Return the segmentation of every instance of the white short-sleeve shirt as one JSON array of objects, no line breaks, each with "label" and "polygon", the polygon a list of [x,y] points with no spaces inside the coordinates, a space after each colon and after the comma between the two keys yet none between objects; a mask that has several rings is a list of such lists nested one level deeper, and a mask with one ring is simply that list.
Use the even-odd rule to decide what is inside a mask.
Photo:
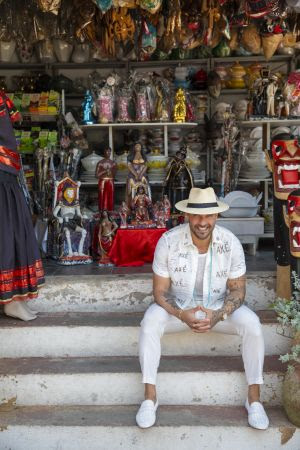
[{"label": "white short-sleeve shirt", "polygon": [[[158,242],[155,251],[153,265],[154,274],[171,279],[171,293],[175,296],[177,305],[181,308],[186,309],[196,306],[194,299],[194,290],[196,282],[198,263],[198,250],[192,241],[189,224],[187,223],[176,227],[164,233]],[[212,236],[212,240],[208,250],[205,265],[203,279],[203,303],[205,307],[212,309],[217,309],[222,308],[227,289],[227,280],[237,278],[245,274],[246,270],[244,252],[241,244],[237,237],[230,231],[223,227],[215,225]]]}]

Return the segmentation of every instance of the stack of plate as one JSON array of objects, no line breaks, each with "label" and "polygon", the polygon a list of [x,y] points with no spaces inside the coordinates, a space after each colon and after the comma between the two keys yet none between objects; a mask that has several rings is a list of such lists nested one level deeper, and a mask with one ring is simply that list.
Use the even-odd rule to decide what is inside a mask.
[{"label": "stack of plate", "polygon": [[87,171],[83,171],[80,177],[80,181],[82,182],[97,183],[98,181],[98,180],[95,176],[95,172],[93,171],[94,172]]},{"label": "stack of plate", "polygon": [[169,131],[168,132],[168,153],[173,156],[180,148],[182,144],[182,129],[179,127],[170,127]]},{"label": "stack of plate", "polygon": [[239,178],[246,179],[251,179],[256,180],[265,179],[270,177],[270,173],[266,165],[265,155],[263,151],[262,131],[262,127],[255,127],[250,133],[248,141],[248,146],[241,169],[240,168]]},{"label": "stack of plate", "polygon": [[248,193],[243,191],[232,191],[223,198],[219,200],[229,205],[229,210],[220,213],[221,217],[232,218],[246,218],[253,217],[257,215],[258,207],[257,201],[255,197]]},{"label": "stack of plate", "polygon": [[162,182],[165,178],[166,174],[166,170],[164,169],[155,169],[157,170],[152,170],[148,171],[148,175],[149,181],[156,182]]}]

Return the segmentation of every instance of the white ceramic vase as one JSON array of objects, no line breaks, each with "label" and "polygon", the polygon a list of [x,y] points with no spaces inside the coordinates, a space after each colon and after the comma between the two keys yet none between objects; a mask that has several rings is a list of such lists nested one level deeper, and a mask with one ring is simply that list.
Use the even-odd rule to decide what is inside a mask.
[{"label": "white ceramic vase", "polygon": [[76,43],[74,46],[74,50],[71,58],[72,62],[79,63],[84,63],[89,61],[90,55],[90,49],[89,44],[85,43]]},{"label": "white ceramic vase", "polygon": [[58,38],[54,38],[56,39],[53,39],[53,45],[55,54],[58,61],[63,63],[65,62],[69,62],[73,49],[73,45],[66,41]]}]

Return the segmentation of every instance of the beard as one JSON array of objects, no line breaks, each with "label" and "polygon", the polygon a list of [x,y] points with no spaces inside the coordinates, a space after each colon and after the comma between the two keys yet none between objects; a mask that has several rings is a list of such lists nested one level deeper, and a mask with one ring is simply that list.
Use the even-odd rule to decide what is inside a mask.
[{"label": "beard", "polygon": [[214,227],[214,225],[207,224],[205,227],[201,227],[197,225],[191,225],[190,223],[190,229],[192,234],[194,234],[197,239],[201,240],[205,240],[211,237]]}]

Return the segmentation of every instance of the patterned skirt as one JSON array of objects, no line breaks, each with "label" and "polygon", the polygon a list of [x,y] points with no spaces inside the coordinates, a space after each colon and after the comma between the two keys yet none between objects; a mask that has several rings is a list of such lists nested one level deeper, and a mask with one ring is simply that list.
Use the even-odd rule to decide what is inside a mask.
[{"label": "patterned skirt", "polygon": [[38,246],[34,232],[32,221],[29,209],[26,203],[24,195],[20,187],[16,176],[0,170],[0,304],[8,303],[13,300],[27,300],[37,297],[38,293],[38,287],[44,284],[44,272]]}]

